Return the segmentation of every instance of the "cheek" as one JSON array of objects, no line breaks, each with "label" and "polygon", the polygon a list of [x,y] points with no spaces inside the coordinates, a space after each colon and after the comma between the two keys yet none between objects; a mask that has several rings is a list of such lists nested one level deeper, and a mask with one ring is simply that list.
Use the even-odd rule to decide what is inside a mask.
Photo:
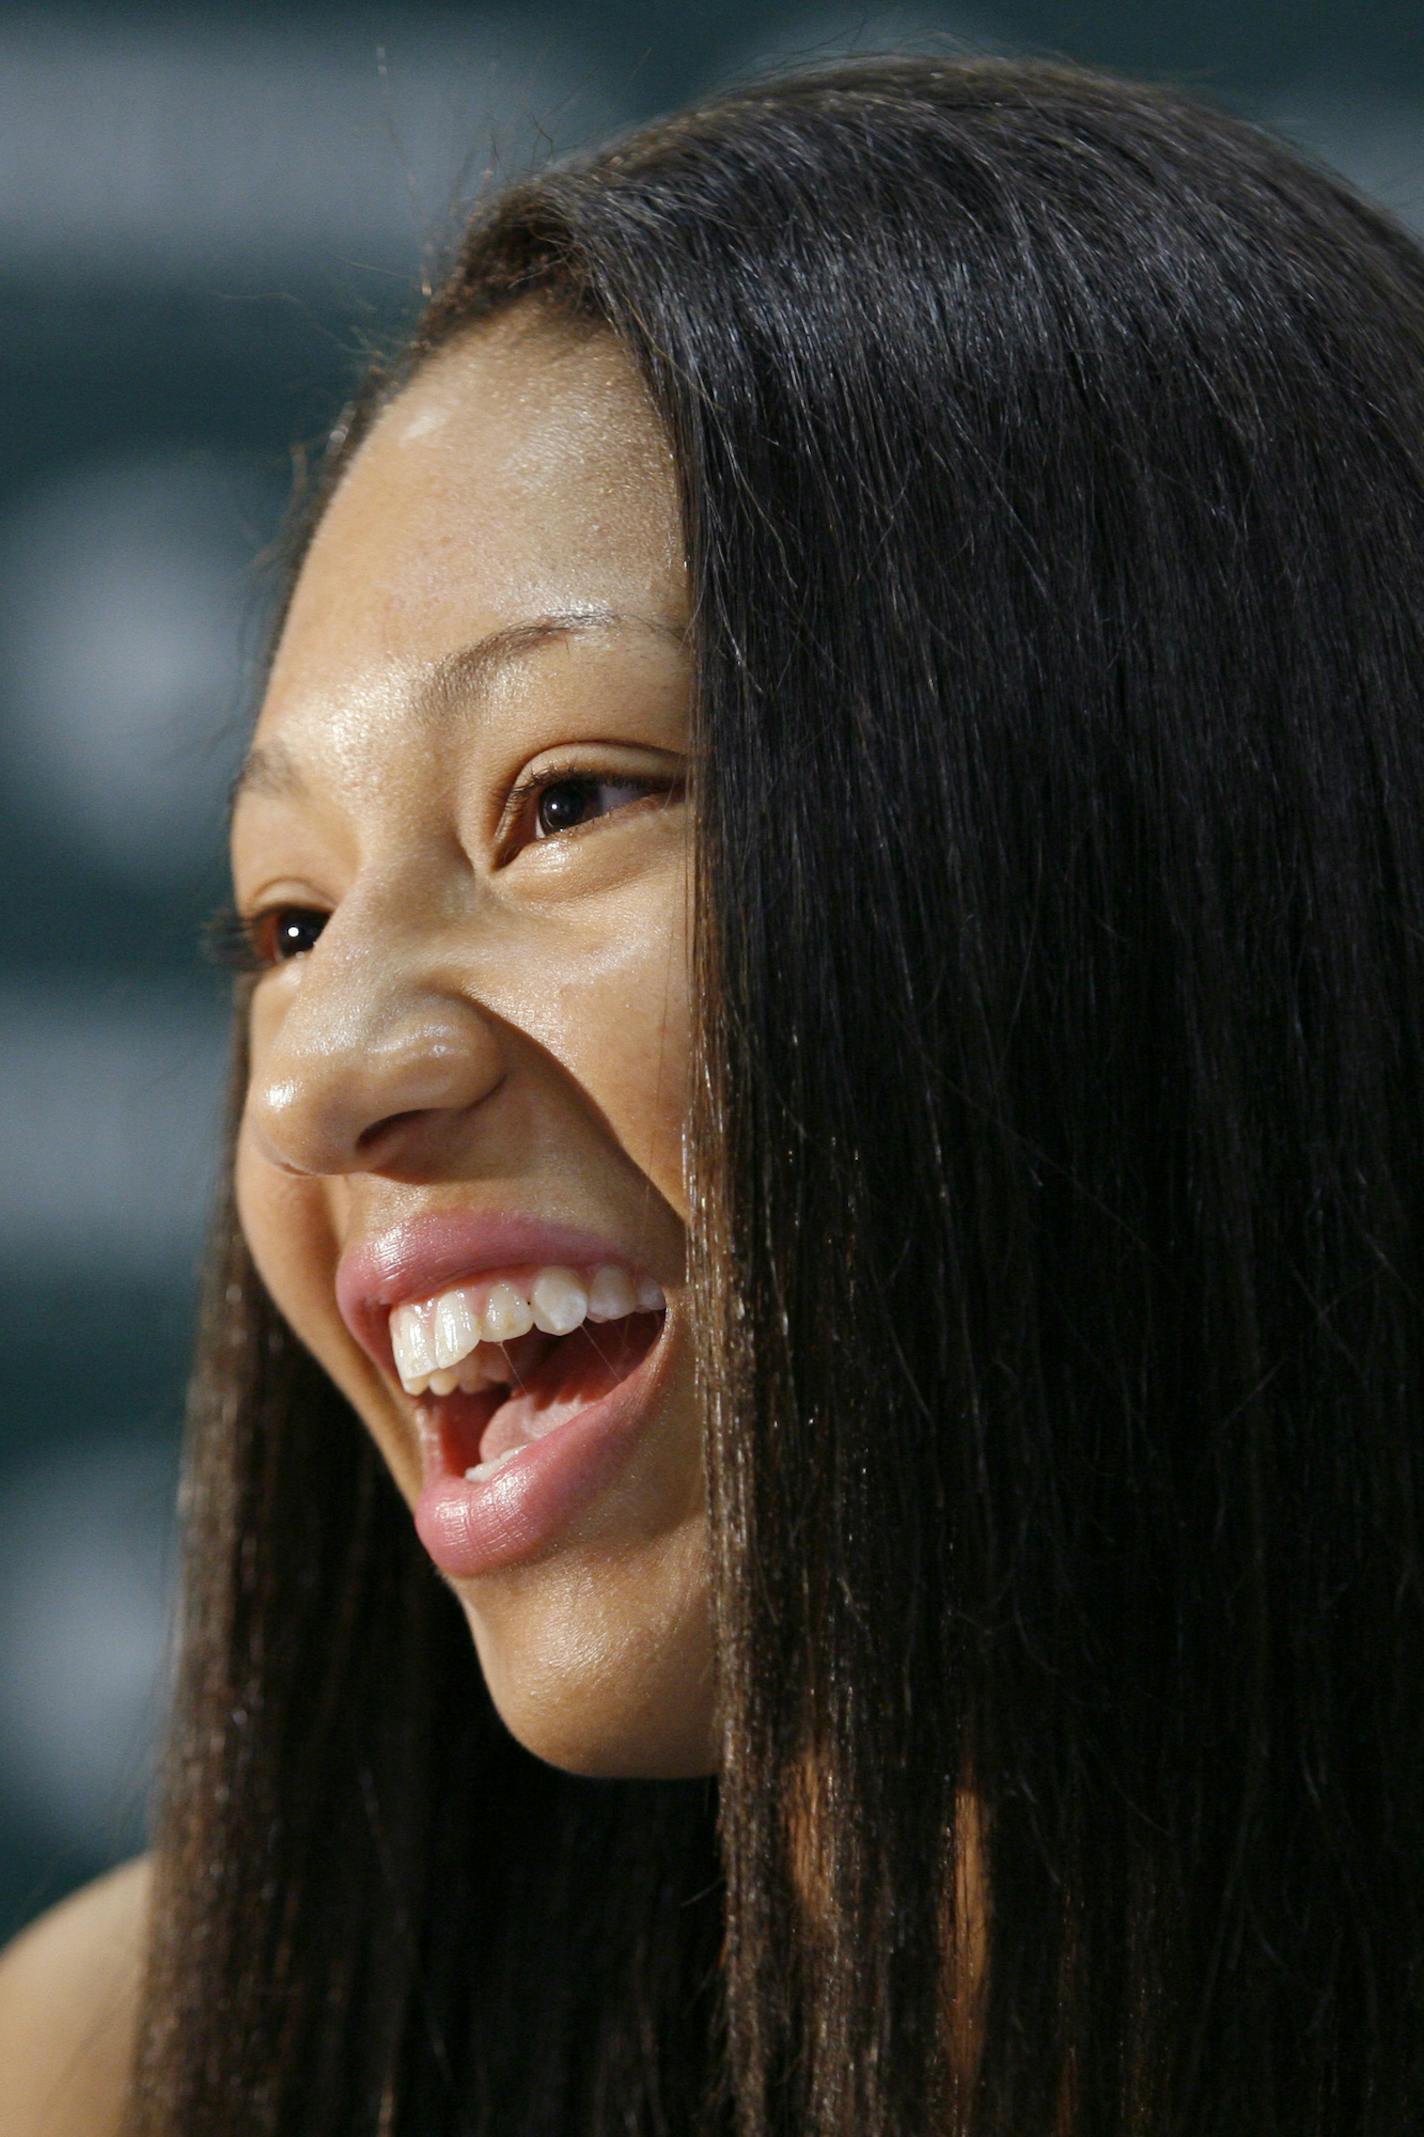
[{"label": "cheek", "polygon": [[333,1231],[324,1182],[281,1172],[256,1154],[244,1124],[237,1146],[234,1181],[239,1223],[260,1277],[278,1307],[300,1338],[325,1363],[331,1365],[329,1331],[333,1310],[335,1266],[340,1247]]},{"label": "cheek", "polygon": [[548,1030],[546,1042],[606,1122],[613,1138],[683,1217],[682,1138],[689,1097],[690,1001],[682,926],[644,922],[622,930],[614,946],[606,939],[598,955],[570,964],[557,995],[557,1030]]}]

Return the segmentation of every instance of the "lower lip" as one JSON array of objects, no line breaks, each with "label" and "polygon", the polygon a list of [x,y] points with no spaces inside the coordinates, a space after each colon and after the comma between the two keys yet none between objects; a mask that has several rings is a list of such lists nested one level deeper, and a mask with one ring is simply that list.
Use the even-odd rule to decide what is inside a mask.
[{"label": "lower lip", "polygon": [[611,1482],[650,1422],[669,1373],[673,1340],[670,1316],[665,1316],[658,1338],[626,1379],[551,1433],[528,1444],[498,1472],[482,1480],[470,1480],[448,1468],[438,1432],[423,1433],[426,1474],[415,1512],[416,1531],[434,1563],[450,1576],[466,1578],[534,1560],[556,1546],[570,1522]]}]

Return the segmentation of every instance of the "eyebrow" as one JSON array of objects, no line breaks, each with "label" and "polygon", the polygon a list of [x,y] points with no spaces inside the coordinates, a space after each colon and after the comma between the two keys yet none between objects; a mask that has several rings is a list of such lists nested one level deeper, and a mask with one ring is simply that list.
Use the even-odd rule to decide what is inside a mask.
[{"label": "eyebrow", "polygon": [[[442,657],[417,691],[417,708],[422,715],[441,719],[485,690],[504,667],[548,644],[621,625],[632,625],[682,650],[688,645],[688,632],[654,618],[604,607],[547,614],[497,627],[477,640]],[[298,761],[286,745],[279,740],[250,749],[228,790],[225,821],[230,832],[239,799],[250,793],[276,798],[308,798],[310,792]]]}]

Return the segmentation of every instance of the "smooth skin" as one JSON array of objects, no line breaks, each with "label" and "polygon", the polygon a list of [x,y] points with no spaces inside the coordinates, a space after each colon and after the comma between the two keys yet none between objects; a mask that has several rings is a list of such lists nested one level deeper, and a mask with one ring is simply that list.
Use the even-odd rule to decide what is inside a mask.
[{"label": "smooth skin", "polygon": [[[588,1775],[685,1776],[715,1771],[703,1481],[685,1320],[683,1136],[688,1090],[687,584],[671,454],[636,370],[607,332],[565,327],[526,305],[474,330],[430,360],[374,423],[329,506],[301,572],[253,739],[270,771],[238,800],[231,844],[239,911],[307,915],[306,947],[260,974],[251,1009],[252,1072],[236,1162],[239,1215],[257,1265],[280,1311],[352,1403],[413,1511],[421,1484],[414,1402],[367,1357],[341,1320],[333,1286],[346,1245],[429,1210],[514,1210],[606,1234],[662,1282],[679,1356],[670,1394],[622,1475],[540,1560],[452,1581],[494,1701],[513,1735],[544,1761]],[[553,763],[580,780],[543,816],[538,795],[508,810],[515,781]],[[487,636],[554,618],[565,624],[472,661],[466,650]],[[269,774],[274,761],[297,767],[303,791]]]},{"label": "smooth skin", "polygon": [[53,1906],[0,1953],[0,2130],[4,2137],[117,2137],[137,2014],[141,1958],[152,1867],[146,1854],[120,1866]]}]

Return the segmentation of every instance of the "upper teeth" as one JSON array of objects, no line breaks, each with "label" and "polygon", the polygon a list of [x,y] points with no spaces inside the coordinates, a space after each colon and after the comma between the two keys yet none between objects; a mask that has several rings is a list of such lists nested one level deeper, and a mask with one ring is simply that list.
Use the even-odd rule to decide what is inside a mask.
[{"label": "upper teeth", "polygon": [[396,1366],[407,1392],[447,1394],[457,1385],[472,1389],[509,1381],[509,1364],[503,1353],[474,1356],[481,1344],[501,1345],[535,1330],[564,1336],[586,1320],[605,1323],[637,1311],[661,1310],[666,1303],[661,1289],[651,1277],[633,1277],[627,1269],[608,1262],[583,1273],[562,1265],[543,1266],[530,1272],[461,1284],[419,1303],[402,1304],[391,1310],[389,1324]]}]

